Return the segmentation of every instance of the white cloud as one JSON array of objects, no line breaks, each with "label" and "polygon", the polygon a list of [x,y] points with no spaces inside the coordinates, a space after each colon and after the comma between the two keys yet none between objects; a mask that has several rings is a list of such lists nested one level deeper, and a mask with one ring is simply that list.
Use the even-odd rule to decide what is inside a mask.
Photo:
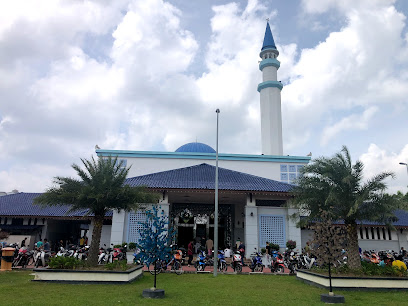
[{"label": "white cloud", "polygon": [[[284,118],[284,130],[286,149],[294,149],[305,144],[305,134],[318,131],[316,125],[326,121],[326,117],[333,118],[339,123],[313,138],[323,138],[322,145],[328,144],[333,135],[349,129],[344,126],[349,123],[348,114],[356,108],[373,109],[385,104],[390,112],[397,108],[406,108],[408,79],[403,67],[408,67],[408,60],[404,58],[407,43],[402,34],[405,24],[405,16],[399,12],[387,1],[362,1],[357,5],[336,5],[342,1],[325,2],[320,7],[321,1],[305,1],[306,9],[310,12],[322,13],[335,5],[347,19],[347,24],[337,32],[333,32],[322,42],[313,48],[301,50],[300,58],[294,65],[288,78],[289,84],[285,86],[282,92],[282,103]],[[373,127],[369,115],[364,123],[364,128]]]},{"label": "white cloud", "polygon": [[355,129],[364,130],[368,128],[369,122],[378,110],[378,108],[374,106],[367,109],[360,115],[358,114],[353,114],[347,117],[342,118],[340,121],[324,128],[321,141],[322,145],[326,145],[330,140],[340,133],[344,131],[357,130]]},{"label": "white cloud", "polygon": [[[260,153],[259,95],[256,89],[262,77],[258,67],[258,57],[265,29],[264,17],[270,17],[273,33],[281,16],[265,2],[250,0],[246,6],[235,2],[213,6],[212,17],[206,25],[211,33],[207,43],[199,42],[183,21],[186,13],[164,0],[122,0],[118,1],[9,1],[0,12],[0,125],[0,186],[9,190],[15,188],[27,191],[41,191],[52,176],[68,173],[69,165],[83,157],[90,157],[96,144],[107,149],[156,150],[174,150],[182,144],[196,140],[215,145],[215,109],[220,107],[220,151],[236,153]],[[324,41],[306,50],[295,44],[282,45],[275,34],[281,65],[277,76],[285,84],[282,94],[285,154],[291,154],[293,150],[318,152],[322,148],[318,142],[329,145],[349,131],[357,132],[373,128],[373,113],[381,121],[384,110],[402,113],[407,110],[408,74],[404,68],[408,64],[407,37],[402,36],[406,18],[392,7],[392,1],[376,1],[368,10],[369,2],[365,1],[360,5],[349,3],[351,8],[329,1],[320,8],[316,8],[317,1],[309,1],[308,13],[313,14],[335,9],[347,19],[345,26],[336,32],[329,33]],[[198,62],[206,71],[191,71]],[[364,110],[361,115],[353,115],[355,109]],[[39,178],[33,183],[36,172]]]},{"label": "white cloud", "polygon": [[364,171],[365,178],[368,179],[382,172],[395,172],[395,180],[388,179],[389,193],[396,193],[397,191],[408,192],[408,177],[407,168],[399,163],[402,162],[408,163],[408,145],[405,145],[400,152],[390,152],[387,150],[379,148],[376,144],[370,144],[367,152],[361,155],[360,159],[365,166]]}]

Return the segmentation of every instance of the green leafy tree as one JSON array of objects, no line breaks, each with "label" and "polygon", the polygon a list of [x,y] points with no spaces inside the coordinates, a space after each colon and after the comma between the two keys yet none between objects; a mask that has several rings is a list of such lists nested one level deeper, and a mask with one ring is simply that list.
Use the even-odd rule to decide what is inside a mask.
[{"label": "green leafy tree", "polygon": [[408,192],[405,194],[404,194],[400,191],[399,191],[395,194],[391,195],[397,202],[398,208],[401,209],[408,210]]},{"label": "green leafy tree", "polygon": [[35,199],[35,203],[44,206],[54,206],[71,205],[69,212],[79,210],[88,209],[88,214],[92,217],[94,224],[88,261],[91,266],[96,266],[103,223],[106,213],[110,210],[125,210],[127,211],[140,209],[139,203],[156,203],[159,195],[148,192],[144,187],[131,187],[124,184],[130,168],[122,167],[122,163],[118,163],[117,158],[108,157],[108,158],[99,157],[96,161],[92,156],[92,160],[81,159],[84,169],[74,163],[72,167],[80,178],[60,177],[54,177],[55,186],[48,189],[41,195]]},{"label": "green leafy tree", "polygon": [[382,172],[363,183],[363,163],[358,161],[353,165],[347,147],[343,146],[342,150],[331,158],[321,157],[316,159],[302,169],[303,174],[297,181],[297,185],[293,190],[294,199],[289,205],[299,208],[299,212],[306,212],[307,218],[302,218],[301,223],[305,223],[318,220],[322,211],[327,211],[331,220],[343,220],[346,228],[346,237],[348,248],[348,262],[350,267],[355,269],[362,268],[359,255],[357,225],[359,221],[366,220],[380,222],[388,225],[396,219],[393,211],[398,207],[394,198],[384,193],[386,186],[384,180],[395,175],[390,172]]}]

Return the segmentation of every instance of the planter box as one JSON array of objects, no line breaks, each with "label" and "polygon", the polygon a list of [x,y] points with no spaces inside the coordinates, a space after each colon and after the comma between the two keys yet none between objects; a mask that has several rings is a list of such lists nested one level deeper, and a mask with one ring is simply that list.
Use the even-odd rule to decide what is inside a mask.
[{"label": "planter box", "polygon": [[[404,290],[408,290],[408,278],[386,277],[360,277],[338,276],[332,276],[332,286],[334,289],[351,290],[387,290],[391,289]],[[323,288],[329,289],[329,276],[319,274],[304,270],[297,270],[297,279],[301,280],[306,283],[317,286]]]},{"label": "planter box", "polygon": [[41,268],[33,269],[35,276],[34,281],[56,282],[75,283],[129,283],[133,281],[142,276],[143,270],[141,265],[134,268],[130,269],[126,271],[113,271],[91,270],[71,270],[57,269]]}]

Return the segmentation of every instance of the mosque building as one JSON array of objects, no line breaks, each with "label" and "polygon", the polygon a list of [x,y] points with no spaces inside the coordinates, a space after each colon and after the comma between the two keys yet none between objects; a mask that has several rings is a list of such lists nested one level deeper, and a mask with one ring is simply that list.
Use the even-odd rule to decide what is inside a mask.
[{"label": "mosque building", "polygon": [[[270,27],[267,22],[264,39],[260,54],[259,68],[262,74],[262,80],[257,89],[260,95],[262,155],[256,155],[219,153],[219,246],[233,246],[238,239],[246,244],[247,250],[264,247],[267,241],[277,244],[284,248],[288,240],[294,240],[301,247],[301,229],[296,227],[296,222],[287,217],[292,213],[284,204],[291,198],[290,190],[302,167],[310,161],[310,156],[293,156],[283,155],[282,132],[281,97],[282,84],[277,80],[277,72],[280,66],[278,58],[279,53],[276,47]],[[214,236],[215,150],[206,144],[196,142],[183,145],[174,152],[157,152],[96,149],[97,156],[116,156],[123,161],[123,166],[131,166],[127,183],[132,186],[143,186],[162,195],[160,202],[161,207],[177,231],[177,244],[186,246],[190,240],[202,238],[206,239]],[[144,212],[114,212],[112,219],[111,242],[118,243],[125,241],[137,241],[139,236],[138,230],[140,221],[144,219]]]},{"label": "mosque building", "polygon": [[[288,217],[296,211],[285,206],[286,202],[291,200],[290,191],[302,168],[310,162],[310,156],[291,156],[283,154],[281,102],[281,92],[283,85],[278,81],[277,74],[280,64],[278,59],[279,53],[276,47],[268,22],[260,55],[259,68],[262,74],[262,80],[257,89],[260,95],[262,155],[219,153],[219,210],[218,235],[219,247],[233,246],[237,240],[245,242],[248,257],[256,249],[265,247],[266,242],[278,244],[283,250],[288,240],[295,240],[299,251],[312,236],[312,230],[296,228],[296,221]],[[183,145],[173,152],[112,150],[96,148],[97,155],[102,157],[114,156],[123,161],[122,166],[127,167],[131,166],[126,183],[131,186],[145,186],[150,190],[161,195],[159,202],[161,211],[170,218],[171,226],[177,230],[176,243],[180,246],[186,246],[190,240],[214,238],[215,185],[216,151],[206,144],[196,142]],[[47,238],[51,241],[67,240],[73,242],[86,233],[92,233],[93,224],[85,211],[67,214],[69,206],[40,208],[32,203],[39,193],[17,193],[0,196],[0,229],[10,232],[10,242],[19,242],[23,238],[28,236],[31,245],[40,238]],[[394,231],[382,225],[364,221],[359,226],[359,245],[364,249],[397,249],[408,247],[408,213],[399,210],[395,212],[399,220],[393,223]],[[137,242],[139,238],[140,222],[146,219],[143,211],[131,212],[110,211],[106,216],[102,230],[101,245],[118,244],[124,242]]]}]

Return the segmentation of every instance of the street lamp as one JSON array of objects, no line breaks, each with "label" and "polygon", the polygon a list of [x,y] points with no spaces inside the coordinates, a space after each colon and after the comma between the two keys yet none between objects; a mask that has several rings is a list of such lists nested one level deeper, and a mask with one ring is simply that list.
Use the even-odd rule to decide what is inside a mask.
[{"label": "street lamp", "polygon": [[401,162],[398,164],[403,165],[405,165],[407,169],[407,175],[408,173],[408,164],[406,163]]},{"label": "street lamp", "polygon": [[214,267],[213,275],[217,277],[218,261],[218,138],[219,120],[219,116],[220,110],[216,109],[217,118],[216,139],[216,163],[215,184],[215,204],[214,225],[214,262],[213,269]]}]

